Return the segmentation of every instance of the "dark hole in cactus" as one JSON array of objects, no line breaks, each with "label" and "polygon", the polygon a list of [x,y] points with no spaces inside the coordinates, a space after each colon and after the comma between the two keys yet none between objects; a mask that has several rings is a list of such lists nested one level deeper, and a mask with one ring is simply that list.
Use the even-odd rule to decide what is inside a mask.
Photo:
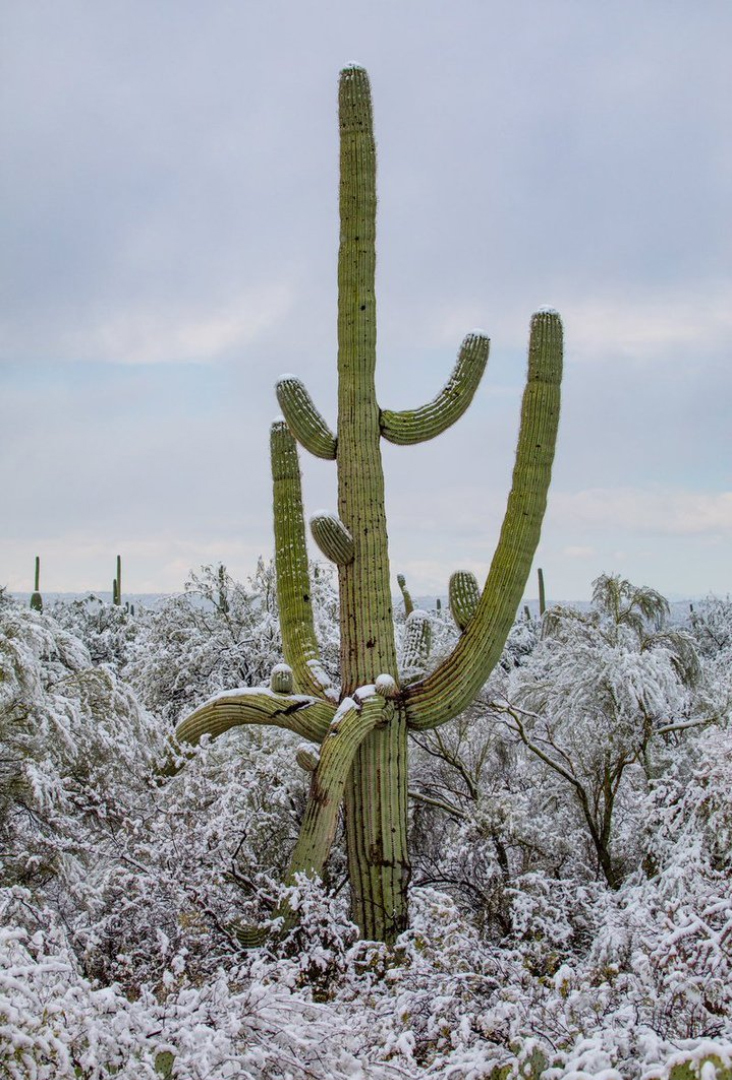
[{"label": "dark hole in cactus", "polygon": [[309,594],[305,593],[304,595],[303,593],[303,601],[307,603],[310,599]]},{"label": "dark hole in cactus", "polygon": [[366,642],[366,647],[370,649],[374,648],[376,643],[375,644],[375,639],[371,638]]}]

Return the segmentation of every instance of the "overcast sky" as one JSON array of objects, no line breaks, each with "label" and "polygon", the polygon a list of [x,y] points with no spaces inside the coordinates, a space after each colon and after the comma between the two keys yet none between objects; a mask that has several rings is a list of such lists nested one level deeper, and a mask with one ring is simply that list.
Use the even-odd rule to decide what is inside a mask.
[{"label": "overcast sky", "polygon": [[[27,592],[38,553],[46,591],[109,590],[116,553],[123,555],[126,592],[178,591],[191,568],[221,560],[242,580],[273,550],[267,429],[277,412],[273,383],[283,371],[300,375],[333,426],[336,400],[337,83],[340,67],[360,62],[371,75],[379,159],[378,272],[380,404],[412,408],[433,397],[448,376],[463,334],[480,326],[492,337],[489,367],[469,413],[439,440],[413,448],[384,446],[392,573],[405,572],[414,594],[445,593],[451,571],[468,567],[484,579],[499,529],[510,482],[531,312],[549,303],[563,314],[566,344],[565,387],[555,471],[537,564],[545,570],[549,598],[583,599],[599,572],[615,572],[674,597],[730,592],[732,578],[731,377],[732,307],[732,4],[727,0],[369,0],[369,4],[319,0],[5,0],[0,19],[2,262],[0,476],[2,519],[0,583]],[[334,465],[302,454],[306,511],[336,506]]]}]

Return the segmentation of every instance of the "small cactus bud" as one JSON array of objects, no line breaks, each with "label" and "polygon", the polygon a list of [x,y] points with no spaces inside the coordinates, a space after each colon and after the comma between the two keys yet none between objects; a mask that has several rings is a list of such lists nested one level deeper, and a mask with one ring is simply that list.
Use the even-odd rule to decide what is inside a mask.
[{"label": "small cactus bud", "polygon": [[272,670],[270,680],[270,687],[273,692],[283,694],[290,694],[293,690],[293,671],[287,664],[278,664]]}]

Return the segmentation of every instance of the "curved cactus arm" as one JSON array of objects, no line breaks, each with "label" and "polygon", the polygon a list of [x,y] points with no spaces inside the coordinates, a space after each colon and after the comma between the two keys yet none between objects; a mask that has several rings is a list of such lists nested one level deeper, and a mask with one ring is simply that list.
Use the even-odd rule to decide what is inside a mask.
[{"label": "curved cactus arm", "polygon": [[304,525],[300,471],[296,443],[285,422],[278,420],[273,423],[271,430],[271,462],[273,481],[275,552],[278,604],[285,661],[292,668],[296,687],[304,693],[335,700],[336,694],[320,660],[320,652],[315,632]]},{"label": "curved cactus arm", "polygon": [[457,361],[449,380],[434,400],[418,409],[397,412],[389,410],[382,410],[380,419],[382,435],[387,440],[398,445],[410,445],[434,438],[458,420],[470,405],[487,363],[490,344],[488,337],[480,331],[474,331],[466,336],[461,346]]},{"label": "curved cactus arm", "polygon": [[475,575],[469,571],[459,570],[452,574],[449,583],[449,601],[451,613],[456,624],[461,632],[465,630],[475,614],[480,598],[480,589]]},{"label": "curved cactus arm", "polygon": [[423,678],[426,672],[432,645],[432,628],[429,616],[424,610],[414,609],[407,618],[402,643],[400,662],[400,682],[404,686]]},{"label": "curved cactus arm", "polygon": [[452,718],[465,708],[475,696],[498,660],[522,596],[540,535],[554,454],[559,413],[562,364],[562,327],[558,314],[550,309],[543,309],[532,317],[527,385],[523,397],[521,424],[512,486],[498,544],[475,615],[450,656],[425,679],[406,688],[403,697],[408,723],[411,728],[421,730],[436,727]]},{"label": "curved cactus arm", "polygon": [[408,617],[414,610],[414,604],[410,593],[407,587],[405,576],[402,574],[397,574],[397,582],[403,598],[405,610],[405,617]]},{"label": "curved cactus arm", "polygon": [[299,872],[321,874],[331,848],[337,825],[339,809],[344,793],[347,778],[357,751],[367,736],[377,727],[385,726],[395,707],[376,692],[371,685],[356,691],[353,697],[344,699],[334,716],[328,733],[321,744],[319,761],[312,777],[308,801],[298,840],[291,858],[288,879],[291,883]]},{"label": "curved cactus arm", "polygon": [[277,381],[276,388],[277,398],[291,433],[303,447],[317,457],[329,460],[336,459],[337,445],[336,436],[332,433],[326,422],[313,403],[307,390],[301,380],[291,375],[284,375]]},{"label": "curved cactus arm", "polygon": [[255,725],[269,725],[292,731],[313,742],[320,743],[327,734],[336,711],[335,705],[315,698],[302,695],[283,695],[261,688],[245,688],[224,692],[206,702],[178,724],[174,735],[178,742],[196,745],[205,734],[215,738],[234,727],[250,724]]},{"label": "curved cactus arm", "polygon": [[311,516],[310,521],[311,533],[321,552],[331,561],[339,566],[346,566],[354,560],[354,545],[352,536],[335,513],[327,512],[319,512]]}]

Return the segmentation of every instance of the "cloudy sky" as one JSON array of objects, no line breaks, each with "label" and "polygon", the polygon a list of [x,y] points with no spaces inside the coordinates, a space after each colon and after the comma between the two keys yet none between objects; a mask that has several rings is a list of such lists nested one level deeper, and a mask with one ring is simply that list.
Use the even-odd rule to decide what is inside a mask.
[{"label": "cloudy sky", "polygon": [[[539,555],[551,598],[582,599],[599,572],[616,572],[677,598],[731,590],[732,190],[732,4],[723,0],[374,0],[357,5],[346,0],[5,0],[0,36],[2,257],[0,480],[2,507],[0,583],[26,592],[39,553],[46,591],[108,590],[119,551],[128,592],[179,591],[190,568],[221,560],[242,580],[272,548],[268,428],[278,409],[272,386],[283,371],[301,375],[327,418],[336,423],[337,72],[349,62],[364,64],[371,76],[379,157],[378,277],[380,401],[385,408],[415,407],[434,395],[447,377],[464,332],[482,326],[492,338],[490,365],[472,407],[459,424],[430,444],[384,451],[393,575],[404,571],[415,594],[444,593],[450,572],[461,566],[485,576],[502,518],[514,451],[530,314],[545,303],[560,309],[567,335],[564,402],[553,484]],[[336,506],[334,466],[302,458],[307,510]]]}]

